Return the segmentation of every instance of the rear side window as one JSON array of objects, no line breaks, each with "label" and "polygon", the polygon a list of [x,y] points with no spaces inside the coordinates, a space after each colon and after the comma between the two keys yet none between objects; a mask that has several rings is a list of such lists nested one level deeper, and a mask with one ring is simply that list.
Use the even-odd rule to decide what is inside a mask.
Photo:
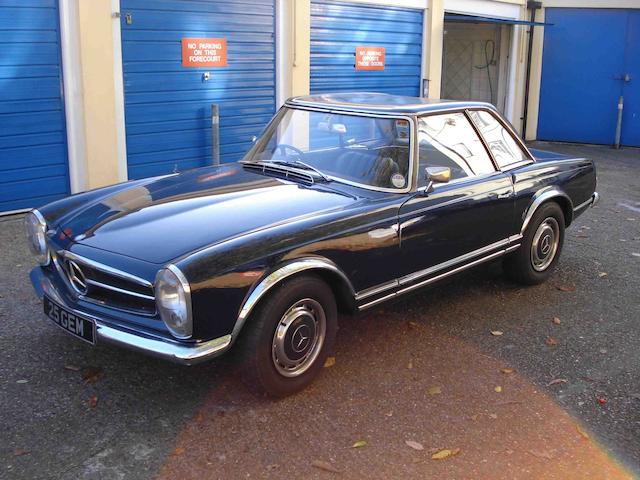
[{"label": "rear side window", "polygon": [[418,126],[419,158],[419,187],[425,183],[424,172],[425,167],[447,167],[451,169],[451,180],[491,173],[496,171],[480,139],[464,114],[465,113],[452,113],[426,116],[419,119]]},{"label": "rear side window", "polygon": [[502,125],[490,112],[477,110],[468,112],[474,123],[487,143],[490,150],[500,168],[503,168],[518,162],[529,160],[529,158],[507,129],[505,129]]}]

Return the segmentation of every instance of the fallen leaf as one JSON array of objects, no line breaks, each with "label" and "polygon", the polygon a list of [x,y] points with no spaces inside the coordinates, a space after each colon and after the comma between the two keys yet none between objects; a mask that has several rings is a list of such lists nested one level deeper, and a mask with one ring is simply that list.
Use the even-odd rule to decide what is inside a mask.
[{"label": "fallen leaf", "polygon": [[90,408],[94,408],[97,406],[98,402],[98,397],[95,395],[93,395],[89,398],[88,403],[88,404]]},{"label": "fallen leaf", "polygon": [[360,441],[356,441],[352,446],[352,448],[361,448],[367,445],[367,442],[363,440],[358,440]]},{"label": "fallen leaf", "polygon": [[405,440],[405,444],[411,448],[415,450],[420,451],[424,450],[424,446],[422,444],[415,441],[409,440]]},{"label": "fallen leaf", "polygon": [[495,392],[497,393],[501,393],[502,391],[502,387],[500,386],[496,386],[494,389]]},{"label": "fallen leaf", "polygon": [[554,346],[558,343],[556,339],[552,337],[548,337],[545,342],[546,344],[550,346]]},{"label": "fallen leaf", "polygon": [[477,421],[480,415],[481,414],[475,414],[470,417],[472,421]]},{"label": "fallen leaf", "polygon": [[28,455],[32,452],[22,449],[18,448],[14,450],[13,455],[16,456],[21,456]]},{"label": "fallen leaf", "polygon": [[103,370],[99,367],[89,367],[84,370],[82,377],[86,383],[92,384],[96,383],[103,375]]},{"label": "fallen leaf", "polygon": [[583,437],[583,438],[588,439],[590,438],[588,434],[578,425],[576,427],[577,432]]},{"label": "fallen leaf", "polygon": [[279,465],[277,464],[269,464],[271,465],[267,465],[266,468],[269,472],[270,471],[277,469]]},{"label": "fallen leaf", "polygon": [[177,447],[172,451],[171,455],[174,456],[178,456],[182,455],[185,451],[185,448],[181,447]]},{"label": "fallen leaf", "polygon": [[552,322],[557,325],[560,325],[561,323],[561,322],[560,318],[556,317],[553,317]]},{"label": "fallen leaf", "polygon": [[65,365],[64,368],[66,370],[72,371],[76,372],[81,370],[81,367],[74,365],[68,364],[70,365]]},{"label": "fallen leaf", "polygon": [[441,394],[441,387],[439,386],[433,386],[428,389],[427,393],[432,396]]},{"label": "fallen leaf", "polygon": [[511,368],[503,368],[499,371],[504,374],[511,374],[515,372],[515,370]]},{"label": "fallen leaf", "polygon": [[314,460],[311,465],[316,468],[326,471],[334,473],[340,473],[340,471],[328,462],[320,460]]},{"label": "fallen leaf", "polygon": [[491,413],[487,415],[492,419],[494,419],[494,420],[498,418],[498,415],[494,413]]},{"label": "fallen leaf", "polygon": [[336,361],[336,358],[332,356],[329,357],[328,356],[324,364],[324,368],[329,368],[335,365]]},{"label": "fallen leaf", "polygon": [[457,455],[460,451],[459,447],[455,449],[443,449],[439,450],[431,455],[431,458],[435,460],[440,460],[448,458]]},{"label": "fallen leaf", "polygon": [[28,383],[28,380],[26,379],[20,379],[15,382],[18,384],[24,384]]},{"label": "fallen leaf", "polygon": [[556,285],[556,289],[563,292],[573,292],[575,291],[575,287],[571,286],[560,285]]},{"label": "fallen leaf", "polygon": [[420,327],[420,324],[414,321],[409,321],[407,324],[408,328],[412,329],[416,329]]},{"label": "fallen leaf", "polygon": [[596,397],[597,399],[598,404],[601,405],[601,406],[606,404],[606,399],[603,397]]},{"label": "fallen leaf", "polygon": [[601,272],[597,275],[601,278],[608,276],[608,273],[606,272]]},{"label": "fallen leaf", "polygon": [[550,386],[562,383],[568,383],[568,380],[563,378],[558,378],[551,381],[546,385],[549,386]]},{"label": "fallen leaf", "polygon": [[529,450],[529,453],[538,458],[547,459],[547,460],[551,460],[553,459],[553,455],[549,452],[547,451],[543,451]]},{"label": "fallen leaf", "polygon": [[392,412],[388,412],[384,414],[386,415],[384,416],[390,417],[394,414]]},{"label": "fallen leaf", "polygon": [[410,359],[407,365],[407,368],[410,369],[414,368],[413,367],[413,361],[411,360]]},{"label": "fallen leaf", "polygon": [[604,354],[608,353],[607,352],[607,350],[603,348],[601,348],[600,350],[599,348],[599,353]]},{"label": "fallen leaf", "polygon": [[491,331],[491,335],[496,336],[502,336],[503,334],[503,332],[498,330],[494,330],[496,331]]}]

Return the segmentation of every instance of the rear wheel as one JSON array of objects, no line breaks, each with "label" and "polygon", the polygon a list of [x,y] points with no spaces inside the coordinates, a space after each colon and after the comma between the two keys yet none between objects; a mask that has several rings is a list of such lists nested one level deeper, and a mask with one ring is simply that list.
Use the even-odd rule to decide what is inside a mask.
[{"label": "rear wheel", "polygon": [[266,394],[276,397],[283,397],[301,390],[311,383],[322,368],[328,354],[333,347],[337,329],[337,311],[336,302],[331,290],[323,280],[313,275],[303,275],[284,282],[262,301],[250,318],[245,335],[241,340],[241,346],[243,358],[243,379],[249,388],[258,393]]},{"label": "rear wheel", "polygon": [[550,276],[558,261],[564,241],[565,221],[563,211],[557,203],[550,202],[540,206],[531,219],[523,237],[521,247],[505,258],[504,264],[505,270],[509,277],[520,283],[532,285],[542,283]]}]

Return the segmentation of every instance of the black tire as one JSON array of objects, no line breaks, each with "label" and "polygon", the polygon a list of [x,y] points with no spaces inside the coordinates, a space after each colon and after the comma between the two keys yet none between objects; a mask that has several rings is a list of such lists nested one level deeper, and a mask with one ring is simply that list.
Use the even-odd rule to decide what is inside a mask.
[{"label": "black tire", "polygon": [[[322,279],[314,275],[301,275],[286,281],[269,292],[252,313],[245,326],[239,345],[242,365],[242,379],[249,389],[259,394],[275,397],[284,397],[295,393],[305,388],[312,382],[322,369],[329,352],[333,349],[337,328],[337,306],[332,290]],[[302,355],[307,360],[296,371],[281,361],[277,352],[287,361],[291,361],[287,354],[299,362],[298,355]],[[322,313],[324,317],[324,333],[321,341],[308,340],[309,349],[306,353],[307,338],[320,338]],[[276,334],[277,329],[280,334],[277,341]],[[316,328],[311,328],[315,321]],[[302,349],[295,350],[296,345]]]},{"label": "black tire", "polygon": [[[540,206],[536,211],[531,219],[523,236],[520,248],[506,257],[504,261],[504,269],[506,274],[516,282],[528,285],[540,284],[548,279],[558,262],[563,247],[565,232],[565,219],[561,207],[556,203],[551,201]],[[550,238],[551,249],[547,255],[542,254],[545,238]],[[554,250],[553,245],[557,237],[557,243]],[[557,231],[553,230],[557,226]],[[549,231],[554,231],[553,235]]]}]

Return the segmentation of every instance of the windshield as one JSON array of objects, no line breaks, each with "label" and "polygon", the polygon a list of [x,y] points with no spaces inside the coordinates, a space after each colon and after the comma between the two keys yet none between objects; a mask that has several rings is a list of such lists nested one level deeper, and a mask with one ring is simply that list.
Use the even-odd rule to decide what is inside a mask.
[{"label": "windshield", "polygon": [[320,112],[285,108],[274,120],[260,140],[242,161],[249,162],[272,162],[297,168],[313,170],[331,179],[341,180],[365,186],[396,190],[406,189],[409,183],[410,122],[406,119]]}]

